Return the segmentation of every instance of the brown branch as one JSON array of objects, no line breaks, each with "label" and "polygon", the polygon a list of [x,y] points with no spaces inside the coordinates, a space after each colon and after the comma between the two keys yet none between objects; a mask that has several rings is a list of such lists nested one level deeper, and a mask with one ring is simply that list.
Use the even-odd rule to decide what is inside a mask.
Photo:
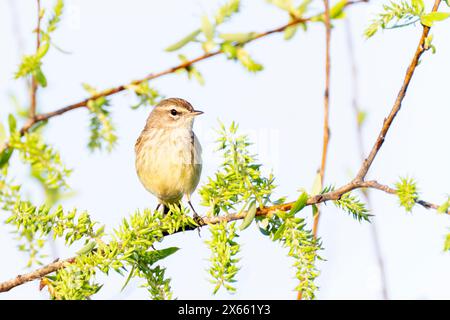
[{"label": "brown branch", "polygon": [[[363,181],[357,182],[353,181],[331,192],[310,197],[307,202],[307,205],[317,204],[332,200],[338,200],[343,195],[355,189],[368,188],[376,189],[393,195],[397,192],[388,186],[381,184],[373,180],[371,181]],[[26,274],[17,276],[0,284],[0,292],[5,292],[10,290],[27,282],[39,279],[63,268],[76,261],[76,257],[72,257],[67,259],[53,262],[41,268]],[[228,222],[243,219],[248,212],[243,212],[224,216],[210,217],[203,217],[199,224],[200,228],[211,224],[217,224],[221,222]],[[284,204],[276,205],[257,209],[256,216],[268,216],[279,211],[287,211],[291,209],[295,202],[290,202]],[[421,200],[415,201],[427,209],[431,208],[436,209],[440,206]],[[197,227],[188,226],[183,229],[181,226],[175,233],[194,230]],[[165,236],[170,235],[166,233]]]},{"label": "brown branch", "polygon": [[[330,83],[330,68],[331,70],[330,56],[331,25],[330,19],[329,2],[328,0],[324,0],[325,14],[325,20],[324,18],[326,33],[325,71],[325,83],[324,96],[323,135],[321,163],[319,171],[320,181],[323,186],[327,158],[328,152],[328,147],[330,134],[329,119],[329,105]],[[320,215],[320,211],[318,210],[314,218],[313,227],[313,234],[316,239],[317,237],[318,226]]]},{"label": "brown branch", "polygon": [[[178,70],[184,69],[197,63],[224,53],[219,50],[210,53],[206,53],[196,58],[184,62],[178,65],[156,73],[151,73],[143,78],[132,81],[128,83],[107,89],[73,104],[55,110],[51,112],[36,115],[27,121],[21,129],[19,134],[23,135],[29,131],[34,125],[38,123],[66,113],[73,110],[86,107],[89,101],[98,98],[111,96],[126,90],[129,85],[137,85],[149,81],[174,73]],[[244,43],[244,45],[273,34],[282,32],[287,28],[299,24],[308,22],[320,15],[320,14],[311,17],[296,19],[282,26],[257,34],[256,36]],[[350,1],[345,5],[348,6],[360,3],[367,2],[367,0],[356,0],[354,1]],[[6,141],[0,149],[1,154],[9,145]]]},{"label": "brown branch", "polygon": [[[369,155],[364,161],[355,179],[356,180],[364,180],[370,168],[382,145],[394,119],[400,110],[408,88],[416,68],[422,55],[426,50],[424,46],[425,42],[430,30],[429,26],[423,26],[423,31],[418,45],[412,60],[408,68],[401,88],[397,96],[396,100],[388,117],[384,120],[382,128],[374,145],[373,146]],[[432,12],[436,12],[438,10],[441,0],[435,0]]]},{"label": "brown branch", "polygon": [[[364,141],[362,129],[363,122],[360,119],[360,114],[362,111],[359,104],[359,92],[358,85],[359,83],[357,66],[353,43],[353,37],[349,18],[345,22],[346,26],[346,35],[349,60],[350,60],[352,89],[352,99],[351,103],[355,118],[356,128],[356,133],[357,145],[361,161],[364,161],[365,152],[364,149]],[[387,286],[387,279],[384,261],[380,243],[377,224],[375,219],[373,219],[370,224],[372,240],[374,247],[375,255],[378,266],[381,282],[381,292],[384,300],[388,300],[389,296]],[[372,204],[369,190],[363,190],[362,195],[368,210],[373,213]]]},{"label": "brown branch", "polygon": [[55,261],[47,265],[32,272],[23,275],[19,275],[11,279],[0,284],[0,292],[6,292],[13,288],[23,284],[27,282],[39,279],[49,274],[65,267],[69,264],[74,262],[76,258],[71,258],[59,261]]},{"label": "brown branch", "polygon": [[[36,100],[38,85],[36,78],[37,77],[33,75],[32,77],[30,91],[30,114],[29,114],[31,119],[34,119],[36,115],[36,104],[37,104]],[[40,38],[41,26],[40,28],[41,20],[41,9],[40,0],[37,0],[37,27],[35,31],[36,33],[36,52],[37,52],[40,46]]]}]

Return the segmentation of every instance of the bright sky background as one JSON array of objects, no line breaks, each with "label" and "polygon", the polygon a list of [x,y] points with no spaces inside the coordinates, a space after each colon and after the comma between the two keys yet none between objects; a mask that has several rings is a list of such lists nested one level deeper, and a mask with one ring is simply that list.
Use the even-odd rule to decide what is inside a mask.
[{"label": "bright sky background", "polygon": [[[205,87],[186,79],[185,75],[170,75],[151,83],[165,95],[185,98],[206,114],[198,118],[195,127],[204,148],[204,169],[201,183],[217,169],[218,158],[212,153],[218,119],[226,123],[236,120],[243,131],[250,133],[255,141],[260,160],[268,170],[273,169],[278,187],[275,195],[296,199],[300,187],[311,188],[321,157],[324,71],[324,27],[318,24],[310,27],[308,33],[300,32],[291,42],[285,42],[279,33],[251,44],[248,49],[256,60],[264,64],[265,70],[255,75],[247,72],[238,64],[217,56],[198,65],[206,80]],[[46,56],[43,68],[49,82],[48,89],[39,91],[39,111],[49,111],[85,98],[81,83],[86,82],[100,89],[124,83],[177,64],[177,54],[166,53],[162,49],[199,26],[201,14],[213,13],[222,1],[190,0],[148,1],[88,0],[67,0],[63,21],[54,38],[56,45],[72,53],[68,55],[53,50]],[[450,112],[448,95],[450,20],[433,27],[436,54],[426,53],[414,77],[403,105],[369,174],[369,178],[391,185],[401,176],[412,176],[418,181],[422,198],[437,203],[443,202],[449,190],[450,173],[447,167],[450,155],[448,127]],[[131,110],[129,106],[135,102],[133,95],[126,93],[113,96],[111,108],[120,139],[117,149],[112,154],[87,152],[88,119],[86,110],[78,110],[53,119],[46,132],[47,140],[59,149],[67,165],[75,170],[69,181],[77,195],[63,202],[66,208],[75,207],[88,210],[93,219],[105,224],[110,231],[136,209],[155,206],[157,201],[139,184],[134,167],[134,143],[143,126],[150,109]],[[374,190],[371,195],[385,263],[390,297],[396,299],[450,299],[450,256],[442,251],[445,236],[449,231],[449,217],[417,207],[409,214],[399,207],[395,197]],[[260,234],[254,225],[241,234],[242,250],[236,295],[221,292],[213,297],[207,274],[209,252],[204,242],[210,234],[203,228],[201,239],[195,231],[168,237],[158,247],[178,246],[182,250],[162,262],[172,280],[174,296],[183,299],[292,299],[296,296],[293,261],[286,257],[286,251]],[[372,146],[384,118],[391,108],[421,33],[419,25],[380,33],[368,41],[361,36],[370,19],[384,1],[371,1],[377,4],[353,6],[349,11],[358,64],[361,107],[369,113],[364,132],[367,150]],[[368,223],[359,223],[330,203],[324,208],[319,231],[325,249],[321,255],[327,260],[320,263],[318,299],[380,299],[380,280]],[[331,136],[326,182],[338,186],[347,182],[359,166],[354,116],[351,106],[352,91],[349,56],[344,21],[336,21],[332,39]],[[29,52],[34,49],[35,1],[0,0],[0,93],[0,118],[3,122],[12,108],[9,94],[15,94],[24,105],[28,98],[22,83],[12,80],[22,52]],[[229,32],[264,31],[284,24],[288,20],[285,13],[261,0],[243,0],[241,12],[221,28]],[[18,251],[10,228],[2,224],[0,228],[0,246],[2,254],[0,282],[25,271],[26,256]],[[98,277],[105,285],[95,299],[146,299],[149,295],[133,280],[124,291],[119,291],[126,279],[113,273],[109,278]],[[1,295],[0,299],[46,299],[48,294],[38,291],[38,282],[32,282]],[[43,195],[28,178],[23,187],[37,204],[43,201]],[[62,258],[69,257],[77,248],[70,250],[58,243],[56,255]],[[28,172],[19,166],[12,174],[19,182]],[[202,52],[195,48],[181,51],[193,58]],[[322,10],[321,1],[315,1],[315,10]],[[310,218],[310,208],[301,213]],[[197,194],[193,200],[199,208]]]}]

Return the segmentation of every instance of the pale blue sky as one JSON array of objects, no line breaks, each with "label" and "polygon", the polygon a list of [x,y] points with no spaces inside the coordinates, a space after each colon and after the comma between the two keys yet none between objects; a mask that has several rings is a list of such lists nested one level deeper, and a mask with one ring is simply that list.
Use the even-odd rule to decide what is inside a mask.
[{"label": "pale blue sky", "polygon": [[[206,113],[197,119],[195,128],[205,149],[202,182],[217,169],[218,159],[212,153],[214,137],[212,133],[219,119],[226,123],[234,120],[255,138],[261,162],[275,173],[277,186],[276,195],[296,199],[299,187],[310,188],[320,161],[322,137],[322,98],[324,79],[324,31],[322,25],[312,25],[307,33],[301,32],[288,43],[278,34],[251,44],[248,49],[256,60],[264,64],[265,70],[255,75],[248,73],[238,64],[217,56],[198,65],[206,80],[205,87],[187,80],[184,75],[170,75],[151,83],[165,95],[186,98]],[[52,49],[45,60],[44,69],[50,86],[39,93],[39,111],[50,111],[84,98],[85,94],[80,84],[86,82],[101,89],[124,83],[176,64],[178,55],[164,52],[163,48],[199,26],[201,14],[214,12],[221,1],[190,0],[148,1],[66,0],[66,12],[61,27],[55,34],[54,42],[72,54],[66,55]],[[441,203],[449,191],[448,142],[449,103],[448,92],[450,22],[442,22],[433,29],[437,54],[426,53],[412,82],[402,108],[368,176],[391,186],[400,176],[408,175],[417,179],[423,199]],[[137,208],[155,207],[155,199],[140,185],[134,170],[134,144],[150,109],[130,110],[134,97],[126,92],[112,97],[112,113],[120,137],[117,149],[111,154],[87,152],[88,118],[85,110],[78,110],[52,120],[46,132],[47,139],[59,149],[67,165],[75,170],[69,181],[77,196],[63,202],[66,208],[75,207],[88,210],[94,219],[104,223],[110,231]],[[371,192],[386,267],[390,297],[399,299],[422,298],[448,299],[450,256],[442,251],[445,234],[449,232],[449,218],[418,207],[409,214],[399,207],[395,197],[378,192]],[[242,251],[236,295],[221,292],[214,297],[206,272],[209,253],[204,241],[210,235],[205,228],[200,239],[194,231],[168,237],[159,247],[178,246],[181,250],[163,262],[172,281],[173,294],[179,298],[291,299],[295,297],[294,270],[285,250],[264,237],[254,225],[241,234]],[[382,1],[372,1],[377,4],[354,6],[349,10],[360,77],[360,102],[369,115],[363,132],[367,150],[372,145],[384,118],[389,112],[421,33],[419,26],[382,32],[369,41],[362,37],[363,30]],[[375,299],[380,297],[379,278],[368,224],[356,221],[329,203],[324,209],[319,231],[325,249],[321,255],[328,261],[320,262],[319,299],[354,298]],[[351,80],[344,22],[336,21],[332,39],[331,136],[326,183],[340,185],[348,181],[359,165],[353,112],[351,106]],[[23,84],[13,81],[13,75],[19,60],[18,42],[12,30],[15,23],[20,28],[26,53],[34,48],[35,1],[0,0],[0,40],[4,48],[0,52],[0,116],[3,120],[12,106],[7,95],[15,93],[23,104],[27,98]],[[264,31],[286,23],[286,15],[262,0],[243,0],[241,13],[222,27],[224,31]],[[0,243],[3,259],[0,282],[24,271],[26,256],[17,252],[9,227],[0,226]],[[120,293],[124,278],[113,273],[95,298],[147,299],[146,289],[138,288],[140,281],[132,281],[126,290]],[[38,282],[32,282],[1,295],[0,299],[28,298],[47,298],[47,293],[38,291]],[[32,181],[26,180],[23,187],[38,204],[44,198]],[[59,243],[57,252],[61,258],[70,256],[77,248],[69,250]],[[27,175],[22,166],[11,173],[19,180]],[[182,50],[191,58],[201,53],[197,48]],[[10,5],[14,2],[18,14],[14,23]],[[321,1],[314,1],[317,11],[321,10]],[[311,217],[309,208],[301,214]],[[107,280],[100,275],[99,282]]]}]

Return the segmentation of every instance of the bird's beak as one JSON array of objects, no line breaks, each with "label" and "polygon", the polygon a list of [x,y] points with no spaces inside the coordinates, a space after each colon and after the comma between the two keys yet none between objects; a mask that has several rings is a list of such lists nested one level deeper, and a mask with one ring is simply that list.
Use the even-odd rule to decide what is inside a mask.
[{"label": "bird's beak", "polygon": [[195,110],[191,112],[192,116],[196,116],[200,115],[204,113],[203,111]]}]

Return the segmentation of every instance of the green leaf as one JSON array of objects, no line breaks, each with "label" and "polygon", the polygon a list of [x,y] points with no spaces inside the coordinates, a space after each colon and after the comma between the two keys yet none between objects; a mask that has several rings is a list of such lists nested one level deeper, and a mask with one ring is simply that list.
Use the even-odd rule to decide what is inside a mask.
[{"label": "green leaf", "polygon": [[235,13],[238,12],[240,4],[240,0],[230,0],[222,6],[219,9],[215,17],[216,23],[218,25],[222,23],[230,17]]},{"label": "green leaf", "polygon": [[159,250],[151,251],[149,257],[149,264],[151,265],[158,261],[163,259],[173,254],[179,250],[179,248],[177,247],[170,247],[168,248],[167,248]]},{"label": "green leaf", "polygon": [[281,224],[273,236],[273,241],[279,240],[282,236],[284,232],[284,231],[286,228],[286,224],[284,223],[282,224]]},{"label": "green leaf", "polygon": [[4,167],[8,162],[11,157],[14,150],[14,149],[8,147],[4,150],[3,151],[0,155],[0,169]]},{"label": "green leaf", "polygon": [[362,126],[367,117],[367,112],[362,110],[358,110],[357,117],[357,122],[358,126]]},{"label": "green leaf", "polygon": [[298,212],[300,211],[306,206],[308,198],[309,198],[308,194],[305,192],[303,192],[299,197],[298,199],[294,204],[288,214],[289,216],[293,216],[294,215]]},{"label": "green leaf", "polygon": [[396,193],[399,199],[401,207],[404,207],[407,212],[411,212],[418,198],[418,194],[416,182],[410,178],[400,178],[400,182],[395,183],[396,189]]},{"label": "green leaf", "polygon": [[205,14],[204,16],[202,16],[201,26],[201,30],[202,32],[205,36],[207,40],[208,41],[212,41],[214,37],[214,27],[211,23],[209,19]]},{"label": "green leaf", "polygon": [[41,59],[45,56],[48,51],[50,46],[50,42],[48,41],[42,42],[36,53],[36,56],[40,59]]},{"label": "green leaf", "polygon": [[434,23],[436,21],[441,21],[446,19],[450,17],[450,13],[444,12],[432,12],[430,13],[421,15],[420,19],[422,24],[426,26],[431,27]]},{"label": "green leaf", "polygon": [[241,43],[243,43],[247,42],[252,39],[258,34],[254,32],[249,32],[247,33],[223,33],[219,35],[220,38],[226,41]]},{"label": "green leaf", "polygon": [[77,255],[82,255],[91,252],[96,246],[96,242],[94,241],[90,241],[82,248],[78,251],[77,252],[76,251]]},{"label": "green leaf", "polygon": [[449,196],[448,200],[438,207],[437,211],[440,213],[448,213],[448,211],[450,207],[450,198]]},{"label": "green leaf", "polygon": [[257,204],[253,201],[250,205],[246,215],[242,223],[239,228],[241,231],[246,229],[251,224],[255,217],[257,209],[256,205]]},{"label": "green leaf", "polygon": [[172,52],[180,49],[190,42],[195,40],[197,36],[201,33],[201,29],[197,29],[182,39],[166,48],[165,51]]},{"label": "green leaf", "polygon": [[444,244],[444,251],[450,251],[450,233],[448,234],[447,234]]},{"label": "green leaf", "polygon": [[41,69],[42,68],[37,68],[34,73],[34,77],[35,76],[37,81],[41,86],[42,87],[46,87],[47,85],[47,81],[45,76]]},{"label": "green leaf", "polygon": [[10,134],[12,134],[16,132],[17,126],[17,122],[15,118],[12,114],[9,114],[8,119],[9,128]]},{"label": "green leaf", "polygon": [[254,61],[247,51],[246,51],[242,48],[237,48],[236,54],[237,58],[248,71],[253,72],[257,72],[263,70],[263,66],[260,64]]},{"label": "green leaf", "polygon": [[297,31],[298,27],[298,25],[294,25],[285,29],[284,34],[284,38],[285,40],[289,40],[293,38]]},{"label": "green leaf", "polygon": [[344,11],[343,11],[348,2],[348,0],[341,0],[333,6],[330,10],[330,19],[336,19],[343,18],[344,16]]}]

